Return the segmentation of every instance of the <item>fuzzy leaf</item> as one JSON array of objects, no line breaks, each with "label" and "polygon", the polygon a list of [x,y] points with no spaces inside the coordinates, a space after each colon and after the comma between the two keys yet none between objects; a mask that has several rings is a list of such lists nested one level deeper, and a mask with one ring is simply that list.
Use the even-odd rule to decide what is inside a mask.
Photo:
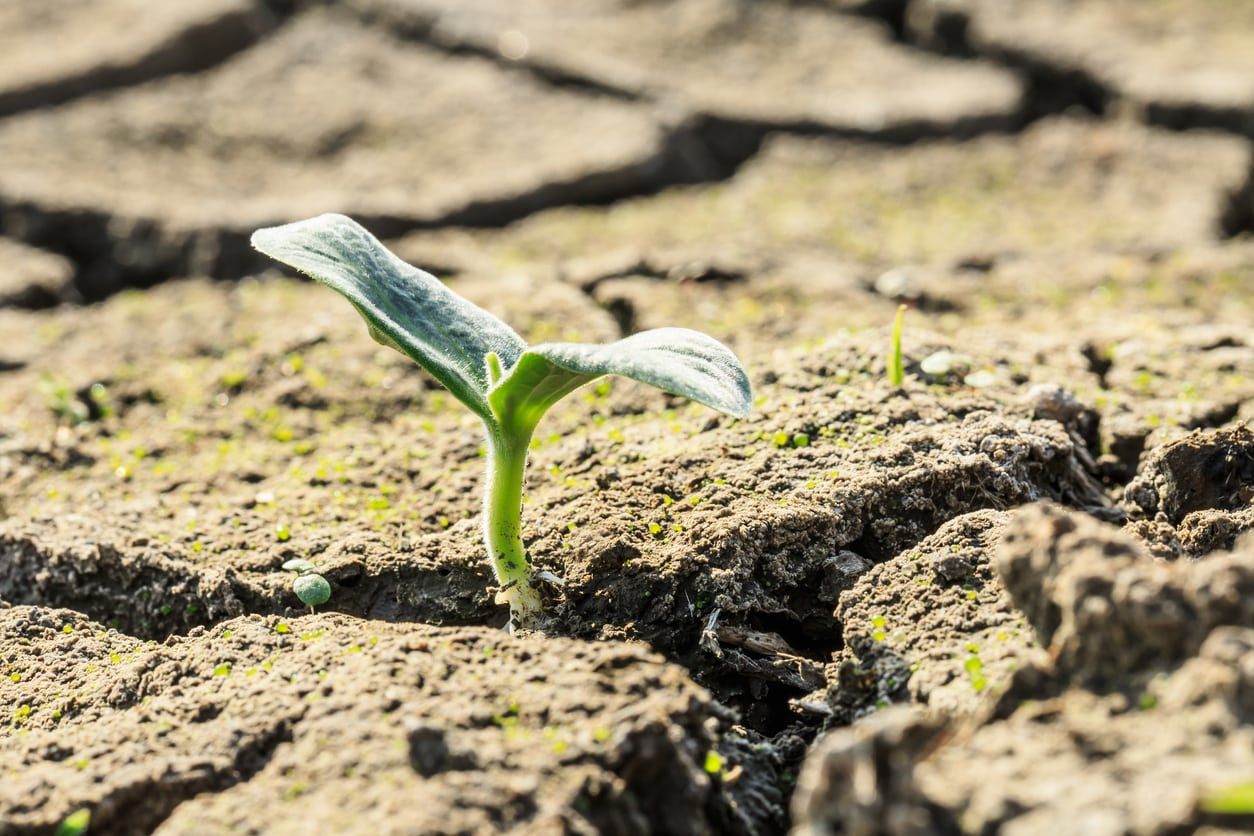
[{"label": "fuzzy leaf", "polygon": [[739,418],[749,413],[752,399],[748,375],[734,354],[719,342],[699,332],[680,328],[665,328],[646,331],[610,344],[549,343],[530,347],[488,396],[495,415],[533,426],[549,407],[578,387],[602,375],[613,374],[650,384],[673,394],[683,396]]},{"label": "fuzzy leaf", "polygon": [[326,214],[308,220],[255,231],[250,241],[255,249],[308,275],[345,296],[366,320],[373,338],[411,357],[482,418],[492,420],[487,398],[490,386],[485,357],[493,351],[506,369],[513,365],[527,348],[525,342],[504,322],[452,292],[436,278],[400,260],[359,224],[342,215]]}]

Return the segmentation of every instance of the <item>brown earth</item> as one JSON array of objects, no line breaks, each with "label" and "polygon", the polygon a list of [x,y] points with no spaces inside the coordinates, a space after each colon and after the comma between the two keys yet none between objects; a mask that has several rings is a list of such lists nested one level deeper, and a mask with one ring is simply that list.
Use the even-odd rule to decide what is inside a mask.
[{"label": "brown earth", "polygon": [[[677,669],[636,645],[506,637],[500,630],[434,628],[329,616],[236,619],[161,644],[140,642],[64,610],[13,606],[2,613],[7,641],[3,700],[16,705],[4,752],[6,830],[28,832],[50,829],[76,807],[89,804],[101,833],[166,833],[308,832],[310,826],[334,831],[473,833],[524,823],[541,830],[685,833],[738,828],[734,791],[705,763],[729,727],[726,713]],[[676,823],[653,831],[650,821]]]},{"label": "brown earth", "polygon": [[[0,833],[52,833],[76,809],[91,811],[90,833],[1057,833],[1231,832],[1254,823],[1254,638],[1254,272],[1251,101],[1239,81],[1252,28],[1235,6],[1084,0],[1052,27],[1061,4],[1034,0],[1014,16],[978,1],[599,0],[577,14],[550,0],[189,3],[138,18],[130,3],[63,4],[56,16],[26,2],[4,11],[0,134],[0,716],[5,716]],[[478,538],[485,447],[479,423],[411,361],[370,341],[354,310],[323,288],[281,276],[245,247],[251,228],[326,210],[346,211],[531,340],[605,341],[663,324],[699,328],[730,344],[750,369],[755,409],[738,421],[622,380],[598,381],[552,410],[531,447],[523,536],[536,566],[551,573],[543,632],[509,637]],[[334,592],[316,615],[299,604],[283,562],[311,559]],[[906,383],[885,381],[889,321],[904,302]]]}]

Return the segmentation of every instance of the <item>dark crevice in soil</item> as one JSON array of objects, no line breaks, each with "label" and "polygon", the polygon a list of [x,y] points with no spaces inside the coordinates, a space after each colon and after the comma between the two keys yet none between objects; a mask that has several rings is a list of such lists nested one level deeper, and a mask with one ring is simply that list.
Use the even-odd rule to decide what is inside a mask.
[{"label": "dark crevice in soil", "polygon": [[699,116],[698,132],[713,158],[727,165],[733,162],[737,166],[753,157],[772,133],[851,141],[893,148],[929,142],[968,140],[991,134],[1013,134],[1023,129],[1027,123],[1022,114],[1003,114],[993,113],[972,115],[944,121],[925,120],[903,121],[881,129],[861,130],[835,127],[828,124],[810,121],[790,122],[763,122],[708,115]]},{"label": "dark crevice in soil", "polygon": [[[975,45],[969,35],[970,17],[962,11],[936,11],[926,36],[920,37],[903,26],[900,31],[904,44],[954,57],[988,61],[1019,73],[1027,83],[1025,114],[1031,122],[1049,115],[1077,110],[1106,117],[1119,94],[1083,68],[1053,63],[1039,56],[1002,45]],[[1152,101],[1134,103],[1140,120],[1150,126],[1175,131],[1212,130],[1254,138],[1254,115],[1246,108],[1213,106],[1195,102],[1172,102]],[[887,12],[886,22],[893,26],[893,13]],[[1253,227],[1251,223],[1238,231],[1244,231]],[[890,9],[894,4],[885,0]]]},{"label": "dark crevice in soil", "polygon": [[1247,109],[1234,107],[1230,108],[1212,106],[1196,103],[1149,102],[1143,106],[1142,117],[1148,125],[1176,131],[1182,131],[1202,129],[1214,130],[1254,138],[1254,113]]},{"label": "dark crevice in soil", "polygon": [[173,75],[201,72],[211,69],[256,44],[277,27],[290,8],[284,1],[260,2],[252,9],[233,12],[184,29],[159,46],[129,63],[90,67],[80,75],[57,79],[0,94],[0,118],[39,108],[58,106],[85,96],[142,84]]},{"label": "dark crevice in soil", "polygon": [[1096,376],[1099,387],[1103,389],[1109,388],[1108,375],[1113,366],[1113,360],[1108,351],[1095,343],[1089,342],[1080,347],[1080,352],[1087,362],[1089,371]]},{"label": "dark crevice in soil", "polygon": [[390,8],[379,8],[372,10],[356,8],[352,11],[362,23],[384,29],[397,38],[421,44],[454,56],[471,56],[485,59],[505,69],[524,73],[544,83],[560,89],[572,90],[624,101],[640,101],[640,96],[634,91],[570,72],[563,68],[527,57],[516,60],[508,58],[497,49],[445,36],[439,29],[435,19],[418,14],[410,15],[401,14]]},{"label": "dark crevice in soil", "polygon": [[1015,72],[1024,79],[1026,86],[1023,109],[1024,125],[1050,115],[1077,110],[1100,116],[1106,115],[1112,98],[1112,92],[1094,77],[1080,68],[1057,66],[1028,53],[1006,48],[991,49],[975,47],[969,36],[970,19],[965,13],[941,10],[933,21],[930,39],[924,40],[905,32],[906,44],[952,57],[988,61]]},{"label": "dark crevice in soil", "polygon": [[1245,183],[1229,195],[1220,220],[1220,234],[1226,238],[1233,238],[1243,235],[1254,234],[1254,167],[1252,167]]},{"label": "dark crevice in soil", "polygon": [[906,43],[906,16],[911,0],[864,0],[859,5],[845,10],[850,13],[881,21],[892,31],[894,37],[898,42]]},{"label": "dark crevice in soil", "polygon": [[[201,580],[192,570],[169,561],[129,561],[112,548],[85,541],[85,548],[95,551],[95,557],[77,560],[72,556],[53,555],[30,540],[19,537],[0,540],[0,599],[11,604],[25,604],[74,610],[123,633],[145,639],[159,640],[233,617],[241,604],[227,584],[213,590],[201,589]],[[106,580],[93,579],[92,574],[104,575]]]},{"label": "dark crevice in soil", "polygon": [[1007,66],[1016,67],[1026,78],[1029,87],[1025,96],[1025,108],[1030,119],[1035,120],[1051,115],[1078,110],[1098,116],[1106,116],[1111,100],[1111,91],[1083,70],[1054,67],[1026,56],[1008,54],[1005,60]]},{"label": "dark crevice in soil", "polygon": [[[74,610],[130,636],[158,641],[202,627],[209,627],[243,614],[291,615],[296,598],[269,588],[232,570],[206,572],[181,560],[157,554],[136,555],[90,539],[90,524],[80,547],[68,550],[62,545],[45,543],[22,533],[0,535],[0,601]],[[445,572],[417,560],[411,572],[384,572],[365,578],[343,577],[344,571],[327,573],[338,589],[333,604],[325,609],[385,621],[416,621],[447,626],[504,624],[504,614],[489,601],[486,576],[463,568]]]}]

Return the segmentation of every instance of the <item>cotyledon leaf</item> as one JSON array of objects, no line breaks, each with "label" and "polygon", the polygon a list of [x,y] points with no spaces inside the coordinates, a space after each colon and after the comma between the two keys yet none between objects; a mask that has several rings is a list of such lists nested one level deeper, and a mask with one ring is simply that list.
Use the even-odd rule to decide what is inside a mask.
[{"label": "cotyledon leaf", "polygon": [[528,348],[504,378],[491,391],[488,398],[497,417],[533,426],[548,408],[578,387],[604,374],[620,375],[683,396],[734,416],[743,417],[750,410],[752,399],[750,383],[744,367],[730,350],[706,334],[683,328],[663,328],[645,331],[610,344],[549,343]]},{"label": "cotyledon leaf", "polygon": [[513,367],[527,347],[521,337],[501,320],[451,291],[440,280],[400,260],[359,224],[343,215],[325,214],[311,219],[256,231],[250,240],[255,249],[314,278],[345,296],[364,317],[374,338],[412,358],[485,420],[493,420],[487,396],[491,385],[485,359],[489,352],[495,353],[505,368]]}]

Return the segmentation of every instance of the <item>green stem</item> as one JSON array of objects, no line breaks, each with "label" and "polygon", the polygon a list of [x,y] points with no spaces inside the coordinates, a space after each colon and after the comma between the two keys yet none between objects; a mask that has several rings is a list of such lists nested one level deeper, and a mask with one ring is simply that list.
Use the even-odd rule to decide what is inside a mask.
[{"label": "green stem", "polygon": [[510,604],[512,626],[528,628],[537,623],[541,610],[540,596],[532,582],[532,573],[521,537],[522,490],[531,429],[510,430],[503,427],[489,428],[488,439],[488,467],[484,514],[484,541],[498,582],[502,588],[496,602]]},{"label": "green stem", "polygon": [[902,352],[902,337],[904,318],[906,307],[904,304],[898,307],[892,331],[890,350],[887,363],[887,374],[890,384],[896,387],[901,387],[904,383],[904,362]]}]

